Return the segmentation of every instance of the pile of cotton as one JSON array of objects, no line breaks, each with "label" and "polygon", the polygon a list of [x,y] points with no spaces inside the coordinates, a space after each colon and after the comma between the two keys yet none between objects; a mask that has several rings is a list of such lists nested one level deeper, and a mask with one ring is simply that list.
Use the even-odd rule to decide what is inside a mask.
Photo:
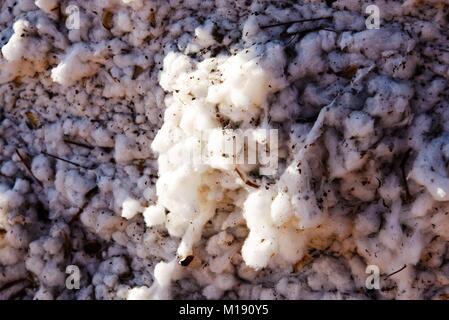
[{"label": "pile of cotton", "polygon": [[[446,299],[449,291],[449,149],[448,102],[449,56],[445,32],[449,7],[442,1],[376,1],[369,3],[348,0],[326,1],[142,1],[138,0],[4,1],[0,5],[0,299]],[[375,5],[378,10],[366,11],[368,5]]]}]

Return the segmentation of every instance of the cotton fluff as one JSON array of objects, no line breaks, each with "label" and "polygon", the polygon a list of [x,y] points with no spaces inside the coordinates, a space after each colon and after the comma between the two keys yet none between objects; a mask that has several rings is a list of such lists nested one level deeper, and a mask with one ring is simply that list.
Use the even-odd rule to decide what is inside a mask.
[{"label": "cotton fluff", "polygon": [[[168,210],[165,224],[171,235],[183,237],[177,253],[182,257],[189,255],[195,242],[199,240],[203,226],[214,214],[217,201],[221,200],[226,190],[221,187],[222,182],[218,182],[214,185],[208,185],[207,180],[214,169],[229,170],[235,176],[234,165],[223,159],[224,150],[220,147],[224,140],[233,138],[225,135],[214,111],[214,105],[218,105],[218,114],[223,117],[228,117],[233,121],[248,121],[249,114],[256,118],[266,103],[266,98],[271,90],[265,73],[259,65],[260,59],[257,55],[257,48],[253,48],[250,53],[242,53],[232,57],[207,59],[197,64],[182,54],[169,53],[164,60],[164,70],[159,81],[164,89],[174,93],[173,98],[167,99],[168,107],[165,113],[164,124],[152,143],[152,149],[158,153],[159,170],[160,176],[157,183],[158,204]],[[153,210],[146,213],[148,222],[152,224]],[[218,84],[211,86],[211,82]],[[240,140],[244,137],[235,137]],[[201,150],[207,150],[204,154]]]},{"label": "cotton fluff", "polygon": [[65,86],[70,86],[80,79],[94,75],[97,71],[99,67],[98,63],[104,60],[102,56],[94,52],[92,52],[86,44],[75,44],[68,50],[63,59],[56,67],[52,69],[51,74],[53,81]]},{"label": "cotton fluff", "polygon": [[41,9],[42,10],[49,14],[58,6],[58,0],[35,0],[35,5]]},{"label": "cotton fluff", "polygon": [[[0,151],[0,299],[347,299],[447,299],[448,249],[449,229],[447,192],[448,72],[449,55],[445,50],[447,22],[443,1],[379,1],[381,29],[366,30],[364,7],[359,1],[341,0],[328,5],[311,1],[296,4],[272,1],[145,1],[139,0],[69,1],[79,9],[80,28],[69,30],[67,4],[52,0],[6,0],[0,15]],[[268,175],[261,160],[256,163],[234,163],[244,152],[263,154],[268,147],[277,170]],[[81,269],[81,290],[68,290],[65,285],[65,266],[74,264]],[[381,276],[381,290],[365,290],[366,265],[378,265]],[[278,129],[278,146],[267,144],[264,130]],[[235,140],[237,157],[225,142]],[[319,18],[324,18],[299,24],[292,21]]]},{"label": "cotton fluff", "polygon": [[248,237],[246,240],[242,249],[242,255],[247,264],[257,269],[265,267],[268,263],[269,259],[278,251],[278,238],[271,225],[272,223],[270,213],[270,194],[267,192],[260,191],[251,194],[245,202],[244,217],[250,230]]},{"label": "cotton fluff", "polygon": [[144,210],[143,214],[145,221],[146,225],[151,227],[152,226],[163,224],[165,223],[165,217],[166,213],[164,208],[160,205],[156,205],[149,207]]},{"label": "cotton fluff", "polygon": [[[0,66],[2,67],[0,73],[0,83],[4,83],[12,80],[17,77],[26,76],[33,76],[35,72],[40,72],[47,66],[47,54],[51,47],[45,40],[35,34],[39,32],[34,25],[29,21],[24,19],[19,19],[14,23],[13,28],[14,32],[7,43],[1,48],[2,57],[0,59]],[[41,23],[45,23],[44,19]]]},{"label": "cotton fluff", "polygon": [[122,217],[126,218],[127,220],[131,219],[137,214],[142,211],[143,208],[138,200],[130,198],[127,198],[122,204]]},{"label": "cotton fluff", "polygon": [[267,73],[257,64],[261,63],[256,59],[259,49],[256,47],[248,49],[248,53],[241,53],[229,58],[222,64],[218,66],[218,70],[222,73],[222,83],[212,85],[208,89],[206,101],[212,103],[217,104],[221,113],[233,121],[248,121],[251,117],[255,117],[266,102],[267,95],[272,91],[269,86],[270,84]]}]

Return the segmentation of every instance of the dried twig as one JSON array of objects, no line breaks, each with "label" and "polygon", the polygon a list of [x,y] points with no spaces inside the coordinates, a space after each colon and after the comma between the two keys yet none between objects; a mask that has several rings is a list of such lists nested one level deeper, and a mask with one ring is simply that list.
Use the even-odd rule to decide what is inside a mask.
[{"label": "dried twig", "polygon": [[404,185],[406,193],[407,199],[410,199],[411,197],[407,180],[405,169],[406,164],[408,159],[409,159],[412,149],[411,148],[407,150],[402,159],[401,164],[401,172],[402,178]]},{"label": "dried twig", "polygon": [[286,26],[298,23],[309,22],[323,20],[327,20],[332,19],[332,16],[328,16],[330,17],[322,17],[305,19],[295,20],[286,22],[282,22],[268,25],[263,25],[259,27],[262,29],[263,29],[280,26]]},{"label": "dried twig", "polygon": [[73,165],[80,167],[84,169],[89,170],[90,168],[84,166],[79,164],[63,158],[50,154],[44,151],[42,151],[43,154],[50,157],[54,158],[61,161],[66,162]]},{"label": "dried twig", "polygon": [[77,213],[70,219],[69,224],[70,224],[75,221],[78,220],[81,214],[88,205],[93,197],[98,194],[100,190],[99,189],[98,185],[96,185],[96,186],[89,190],[85,195],[86,200],[85,204],[81,207],[79,209]]},{"label": "dried twig", "polygon": [[27,162],[25,158],[22,156],[18,150],[17,148],[15,151],[15,152],[29,173],[38,183],[41,187],[43,187],[43,183],[38,179],[37,178],[33,173],[30,166]]},{"label": "dried twig", "polygon": [[246,178],[242,172],[236,166],[235,170],[244,183],[249,186],[255,188],[259,188],[260,186],[254,182],[251,181],[247,179]]},{"label": "dried twig", "polygon": [[328,31],[335,32],[335,30],[321,27],[315,27],[317,28],[313,28],[299,31],[292,33],[288,34],[291,35],[293,35],[292,36],[285,45],[287,47],[294,43],[295,39],[302,37],[303,37],[309,33],[317,31],[324,30]]},{"label": "dried twig", "polygon": [[83,143],[75,141],[74,141],[66,138],[62,140],[64,141],[64,142],[68,144],[76,145],[77,146],[86,148],[92,150],[94,149],[94,147],[90,145]]},{"label": "dried twig", "polygon": [[385,279],[387,279],[392,276],[400,272],[406,268],[406,265],[403,266],[403,267],[385,276]]}]

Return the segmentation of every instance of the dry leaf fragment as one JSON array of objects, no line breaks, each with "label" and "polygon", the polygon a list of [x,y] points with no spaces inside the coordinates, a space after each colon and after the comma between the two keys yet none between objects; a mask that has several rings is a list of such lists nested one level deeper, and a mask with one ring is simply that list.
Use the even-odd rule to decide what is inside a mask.
[{"label": "dry leaf fragment", "polygon": [[102,15],[102,24],[105,29],[109,30],[113,28],[113,13],[109,11],[105,10]]}]

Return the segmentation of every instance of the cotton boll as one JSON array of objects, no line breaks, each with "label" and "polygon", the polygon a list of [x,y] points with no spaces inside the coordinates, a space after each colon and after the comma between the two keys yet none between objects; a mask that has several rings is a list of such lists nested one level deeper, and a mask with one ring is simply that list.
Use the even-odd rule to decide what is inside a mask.
[{"label": "cotton boll", "polygon": [[270,192],[258,191],[249,195],[245,203],[243,214],[247,222],[250,232],[242,248],[242,255],[245,261],[248,265],[257,269],[263,268],[267,265],[269,260],[272,255],[276,254],[278,246],[270,215],[270,205],[271,201]]},{"label": "cotton boll", "polygon": [[290,200],[287,194],[285,193],[279,193],[275,198],[271,205],[271,216],[273,221],[275,225],[280,226],[284,224],[290,219],[291,215],[291,209],[292,211]]},{"label": "cotton boll", "polygon": [[211,46],[215,44],[215,40],[213,36],[212,35],[213,30],[215,26],[214,25],[211,21],[206,21],[203,25],[196,28],[195,30],[196,42],[202,47],[207,47]]},{"label": "cotton boll", "polygon": [[185,165],[179,167],[174,171],[169,174],[161,176],[158,180],[156,185],[159,203],[170,211],[183,216],[187,219],[190,219],[194,213],[199,211],[197,207],[199,204],[197,203],[198,189],[201,183],[201,174],[192,174],[191,166]]},{"label": "cotton boll", "polygon": [[246,263],[253,268],[258,270],[267,266],[269,261],[272,256],[276,254],[277,248],[277,242],[274,237],[269,238],[265,236],[250,232],[249,236],[245,241],[244,245],[242,248],[242,255]]},{"label": "cotton boll", "polygon": [[139,201],[131,198],[128,198],[123,202],[122,207],[122,211],[121,216],[129,220],[142,211],[143,209]]},{"label": "cotton boll", "polygon": [[166,262],[161,262],[156,265],[154,272],[155,274],[155,278],[157,282],[161,287],[165,287],[169,285],[171,281],[171,275],[175,267],[175,262],[165,263]]},{"label": "cotton boll", "polygon": [[51,74],[52,80],[64,86],[68,86],[72,85],[83,78],[92,76],[98,71],[98,66],[97,61],[102,60],[94,55],[85,44],[75,44],[67,53],[63,59],[58,65],[58,66],[52,69]]},{"label": "cotton boll", "polygon": [[164,58],[164,71],[161,75],[159,82],[163,89],[168,90],[173,90],[178,89],[177,84],[176,86],[176,81],[179,75],[189,71],[192,69],[192,65],[188,57],[181,54],[178,54],[171,52]]},{"label": "cotton boll", "polygon": [[0,76],[0,82],[10,81],[18,77],[25,76],[33,76],[38,72],[44,71],[48,64],[48,51],[52,48],[51,44],[46,40],[50,32],[55,39],[60,38],[60,34],[55,30],[51,32],[41,25],[48,21],[44,18],[40,18],[41,27],[35,25],[36,21],[36,17],[31,17],[18,19],[13,26],[14,32],[8,42],[1,49],[3,57],[0,60],[0,64],[2,68]]},{"label": "cotton boll", "polygon": [[160,205],[156,205],[148,207],[144,210],[143,214],[145,221],[146,225],[149,227],[161,224],[164,224],[166,219],[166,212],[164,207]]},{"label": "cotton boll", "polygon": [[25,20],[21,19],[14,23],[13,30],[14,28],[14,33],[6,45],[4,45],[1,49],[4,58],[9,61],[19,61],[23,56],[26,52],[26,41],[21,41],[20,36],[26,29],[30,28],[30,22]]},{"label": "cotton boll", "polygon": [[58,6],[58,0],[35,0],[35,5],[43,11],[47,13],[47,14],[51,14],[54,9]]},{"label": "cotton boll", "polygon": [[199,103],[193,103],[188,109],[183,112],[179,127],[183,129],[187,134],[192,134],[196,131],[202,131],[204,132],[210,129],[217,128],[218,124],[213,113],[213,109],[211,105],[198,102]]},{"label": "cotton boll", "polygon": [[154,275],[155,281],[150,290],[152,290],[151,295],[151,299],[167,299],[170,295],[169,290],[170,285],[171,287],[171,282],[174,276],[176,276],[176,269],[177,265],[175,260],[168,263],[160,261],[155,267],[154,271]]},{"label": "cotton boll", "polygon": [[220,112],[234,121],[244,121],[256,116],[259,112],[259,108],[265,101],[270,90],[268,86],[268,76],[260,66],[257,58],[249,56],[249,57],[244,54],[240,54],[230,58],[219,67],[222,73],[222,83],[210,86],[208,90],[206,101],[214,104],[218,103]]},{"label": "cotton boll", "polygon": [[141,287],[136,287],[129,290],[127,294],[127,300],[150,300],[151,298],[152,297],[150,288],[146,287],[147,286],[143,286]]}]

